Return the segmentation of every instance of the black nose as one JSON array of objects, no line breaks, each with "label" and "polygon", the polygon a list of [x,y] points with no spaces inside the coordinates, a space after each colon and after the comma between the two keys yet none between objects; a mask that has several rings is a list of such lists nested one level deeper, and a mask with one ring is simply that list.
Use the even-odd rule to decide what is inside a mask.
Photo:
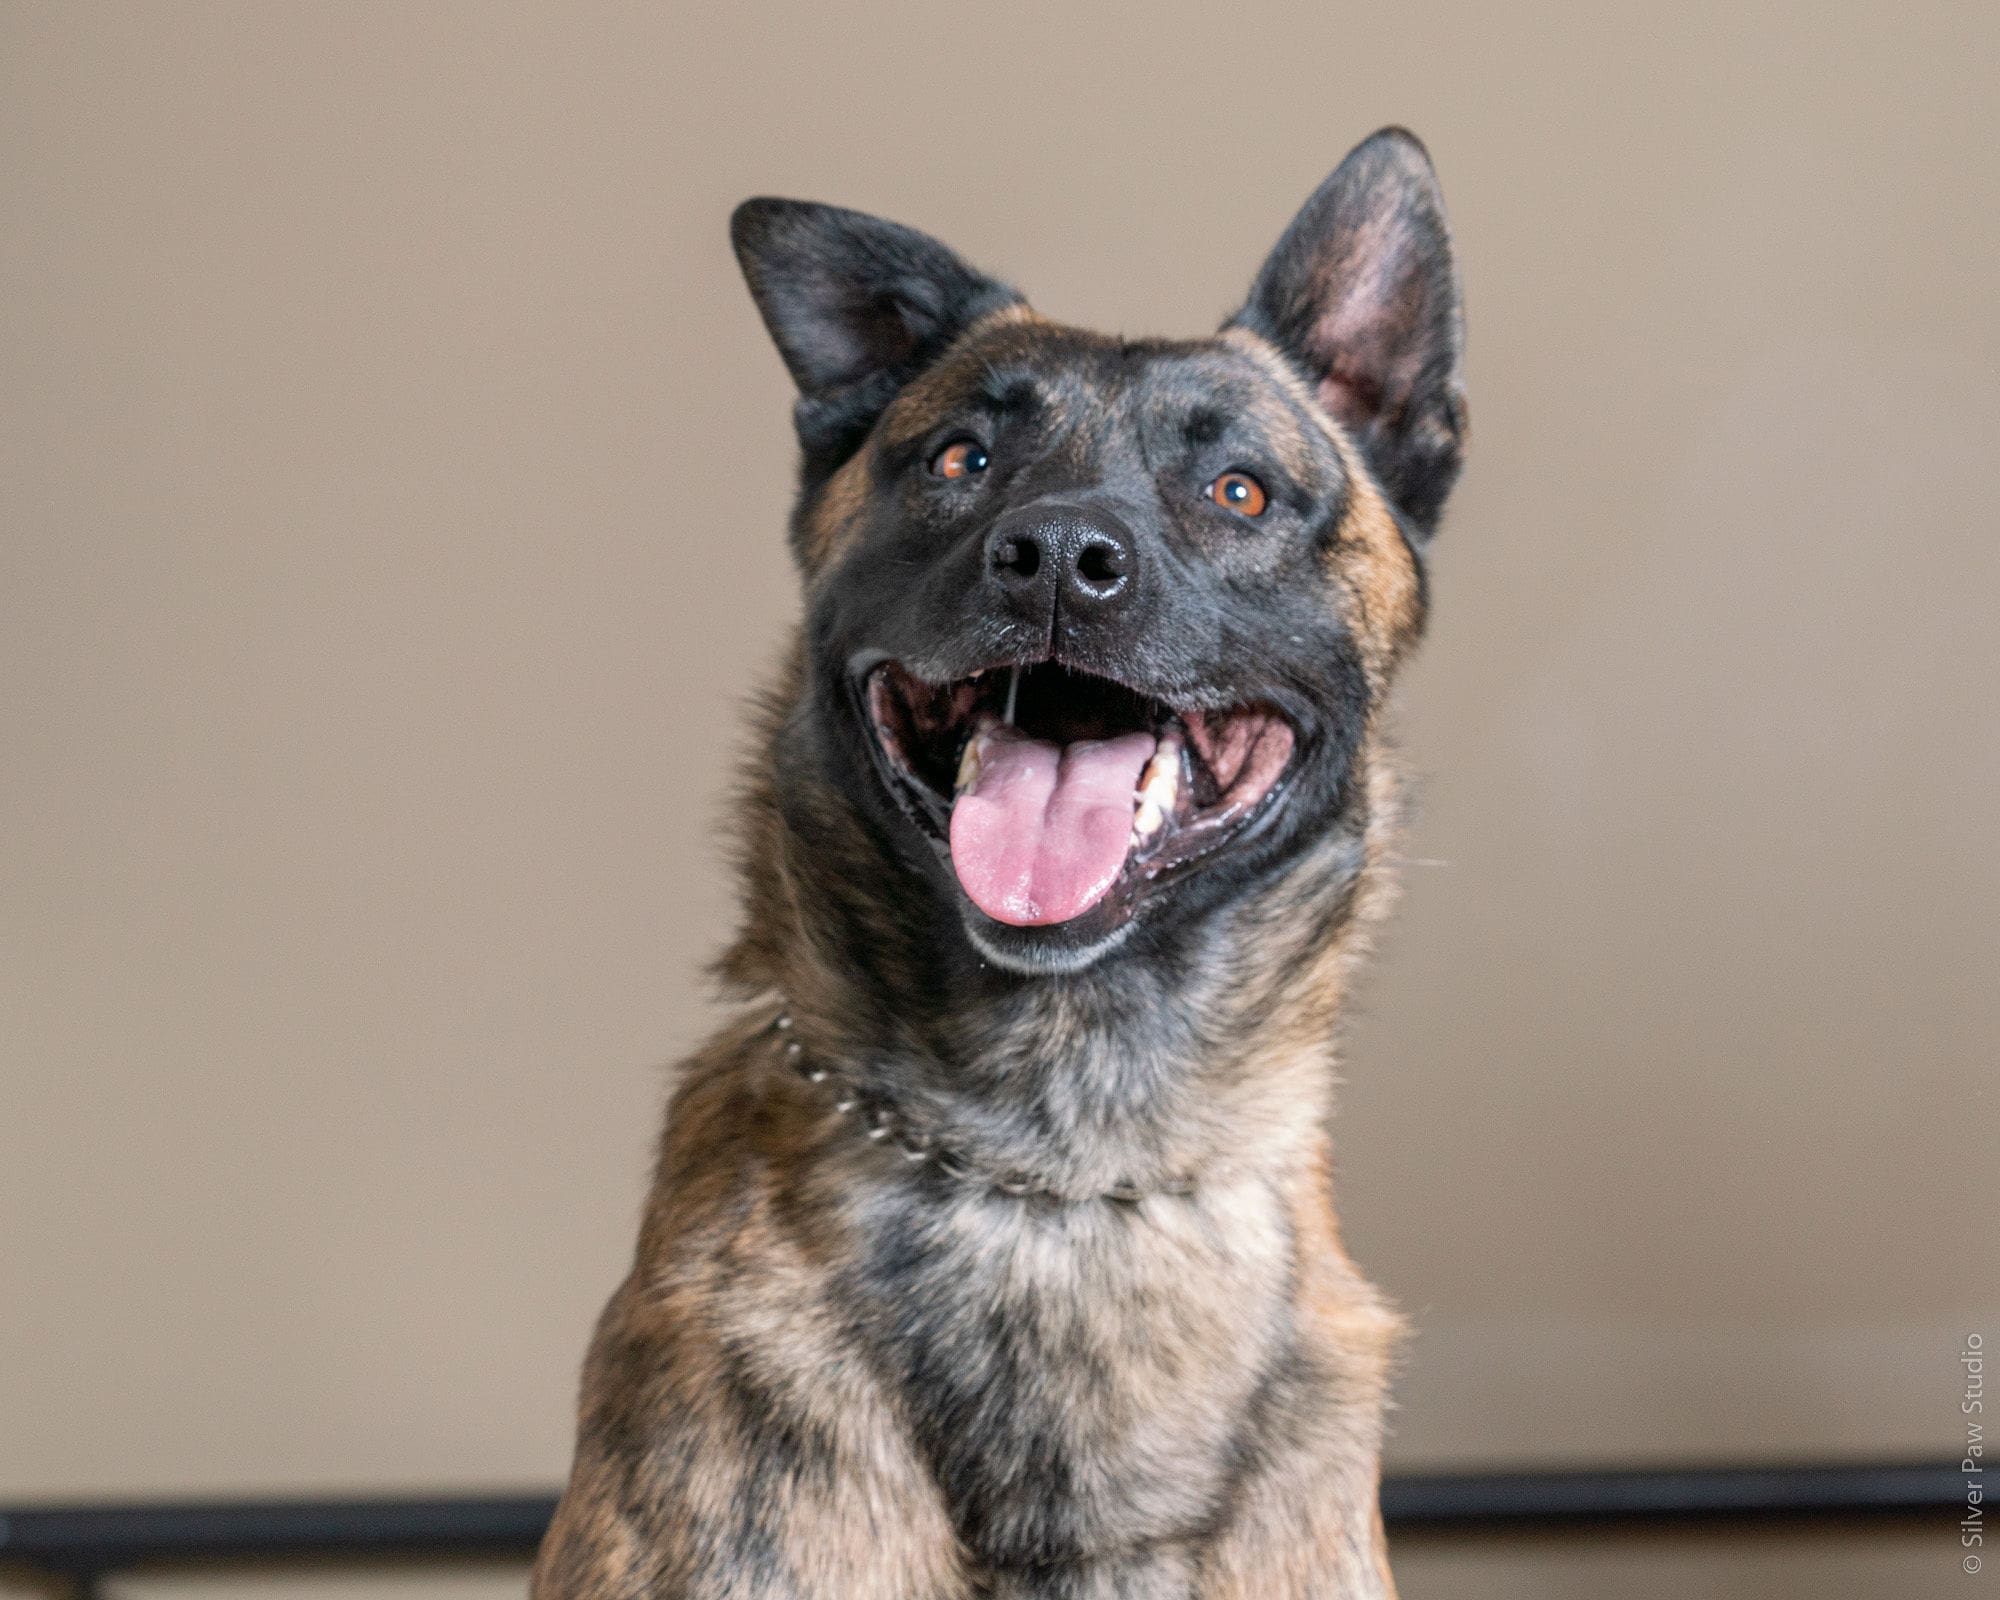
[{"label": "black nose", "polygon": [[1103,513],[1081,508],[1037,506],[1010,513],[995,524],[986,542],[988,580],[1017,606],[1039,618],[1051,615],[1057,607],[1090,610],[1107,610],[1123,602],[1135,588],[1136,564],[1132,537]]}]

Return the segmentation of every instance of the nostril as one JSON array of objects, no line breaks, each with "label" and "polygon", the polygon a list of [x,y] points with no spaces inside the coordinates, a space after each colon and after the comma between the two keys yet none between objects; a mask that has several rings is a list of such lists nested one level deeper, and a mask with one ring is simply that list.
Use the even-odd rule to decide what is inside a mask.
[{"label": "nostril", "polygon": [[1012,573],[1023,578],[1034,577],[1041,563],[1041,552],[1035,540],[1017,537],[1002,540],[994,547],[993,563],[995,570]]},{"label": "nostril", "polygon": [[1079,575],[1087,582],[1099,588],[1108,588],[1126,576],[1127,564],[1124,551],[1114,544],[1107,542],[1092,542],[1079,553],[1076,564]]}]

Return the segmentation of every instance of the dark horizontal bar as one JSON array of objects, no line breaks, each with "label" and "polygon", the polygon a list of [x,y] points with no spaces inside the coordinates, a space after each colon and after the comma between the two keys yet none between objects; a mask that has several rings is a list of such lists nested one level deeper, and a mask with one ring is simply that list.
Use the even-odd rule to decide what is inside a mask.
[{"label": "dark horizontal bar", "polygon": [[0,1563],[13,1562],[63,1571],[107,1571],[144,1563],[316,1555],[517,1554],[534,1550],[556,1507],[553,1494],[494,1497],[379,1498],[0,1507]]},{"label": "dark horizontal bar", "polygon": [[1924,1515],[1963,1508],[1966,1485],[1956,1465],[1928,1463],[1854,1463],[1682,1468],[1527,1471],[1454,1474],[1410,1474],[1386,1477],[1380,1490],[1384,1521],[1396,1531],[1470,1532],[1625,1524],[1668,1524]]},{"label": "dark horizontal bar", "polygon": [[[85,1579],[137,1565],[318,1556],[529,1555],[554,1512],[553,1495],[0,1507],[0,1564]],[[1384,1518],[1393,1531],[1469,1533],[1624,1524],[1668,1524],[1925,1514],[1963,1506],[1964,1481],[1954,1466],[1930,1464],[1823,1465],[1409,1474],[1388,1477],[1381,1488]]]}]

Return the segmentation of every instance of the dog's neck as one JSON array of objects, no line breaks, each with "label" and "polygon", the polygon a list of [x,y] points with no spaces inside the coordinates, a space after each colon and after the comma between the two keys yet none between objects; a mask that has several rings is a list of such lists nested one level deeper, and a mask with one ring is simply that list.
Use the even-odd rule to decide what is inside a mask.
[{"label": "dog's neck", "polygon": [[909,1170],[936,1173],[953,1183],[1018,1199],[1050,1200],[1070,1204],[1105,1202],[1132,1204],[1154,1195],[1187,1196],[1199,1186],[1195,1173],[1183,1173],[1155,1182],[1125,1176],[1104,1184],[1081,1189],[1063,1188],[1058,1178],[1048,1173],[993,1160],[961,1127],[912,1107],[893,1093],[888,1075],[866,1056],[858,1063],[833,1060],[801,1038],[794,1015],[787,1008],[774,1015],[768,1029],[780,1063],[795,1078],[818,1092],[818,1100],[860,1138],[894,1151]]},{"label": "dog's neck", "polygon": [[1397,815],[1394,771],[1372,737],[1358,753],[1350,809],[1309,852],[1244,897],[1163,934],[1144,929],[1122,949],[1084,973],[1033,979],[994,970],[978,958],[928,885],[895,859],[840,795],[786,762],[782,711],[770,726],[769,761],[749,787],[742,855],[748,884],[749,920],[720,969],[740,995],[776,1001],[790,1019],[786,1040],[857,1100],[949,1147],[982,1170],[1022,1175],[1040,1192],[1081,1196],[1137,1187],[1149,1192],[1223,1172],[1310,1160],[1331,1108],[1335,1027],[1349,972],[1392,892],[1387,864]]}]

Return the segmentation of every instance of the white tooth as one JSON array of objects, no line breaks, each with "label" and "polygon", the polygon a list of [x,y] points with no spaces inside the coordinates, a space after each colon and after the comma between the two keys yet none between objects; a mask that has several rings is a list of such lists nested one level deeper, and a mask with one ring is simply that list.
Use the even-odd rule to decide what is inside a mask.
[{"label": "white tooth", "polygon": [[1180,773],[1180,748],[1178,739],[1163,738],[1142,774],[1133,824],[1134,837],[1143,840],[1158,832],[1175,804]]},{"label": "white tooth", "polygon": [[960,761],[955,782],[957,791],[962,793],[976,784],[981,766],[980,749],[983,735],[976,734],[967,742]]}]

